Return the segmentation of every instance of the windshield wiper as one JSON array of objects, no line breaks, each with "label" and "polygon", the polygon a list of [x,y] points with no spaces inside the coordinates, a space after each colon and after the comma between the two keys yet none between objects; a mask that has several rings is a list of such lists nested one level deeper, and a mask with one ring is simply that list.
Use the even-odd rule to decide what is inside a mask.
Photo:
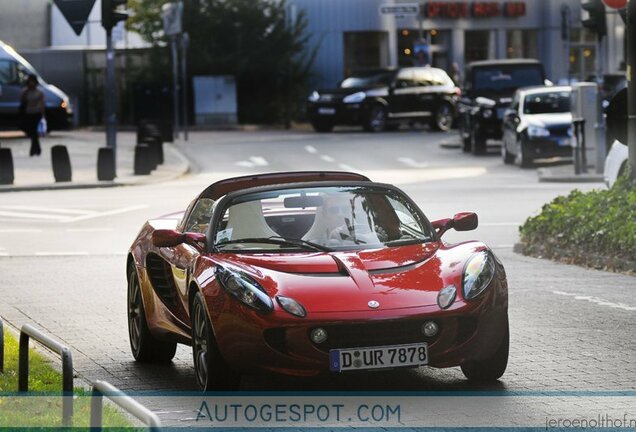
[{"label": "windshield wiper", "polygon": [[304,247],[304,248],[324,252],[330,252],[332,249],[307,241],[300,239],[291,239],[278,236],[270,236],[272,237],[252,238],[244,238],[240,239],[223,241],[223,242],[215,244],[215,249],[228,245],[233,244],[256,243],[264,243],[282,245],[288,245]]}]

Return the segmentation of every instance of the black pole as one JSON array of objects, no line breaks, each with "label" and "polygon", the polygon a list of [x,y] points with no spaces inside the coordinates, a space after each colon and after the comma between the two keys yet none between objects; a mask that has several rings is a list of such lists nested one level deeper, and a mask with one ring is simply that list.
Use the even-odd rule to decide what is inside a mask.
[{"label": "black pole", "polygon": [[634,69],[636,66],[636,53],[633,52],[636,48],[636,0],[628,0],[627,7],[627,69],[628,91],[628,158],[631,169],[631,177],[636,180],[636,82],[634,82]]},{"label": "black pole", "polygon": [[116,113],[115,106],[116,96],[115,73],[115,62],[112,38],[112,29],[106,29],[106,75],[105,98],[105,104],[106,142],[107,146],[113,149],[113,159],[115,163],[114,171],[116,176]]}]

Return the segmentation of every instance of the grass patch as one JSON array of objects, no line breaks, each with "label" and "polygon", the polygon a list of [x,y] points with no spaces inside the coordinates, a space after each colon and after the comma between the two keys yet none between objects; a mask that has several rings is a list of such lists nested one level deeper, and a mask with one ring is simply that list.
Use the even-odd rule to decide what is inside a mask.
[{"label": "grass patch", "polygon": [[627,173],[609,190],[596,190],[585,193],[575,190],[567,196],[560,196],[544,206],[540,214],[527,220],[520,228],[520,234],[524,254],[546,257],[597,268],[619,271],[636,272],[636,181],[630,180]]},{"label": "grass patch", "polygon": [[[15,393],[18,389],[18,365],[19,343],[13,335],[5,331],[5,354],[4,373],[0,373],[0,428],[7,428],[12,429],[19,428],[32,429],[44,427],[51,428],[59,428],[62,424],[62,397],[60,396],[62,387],[62,375],[53,368],[48,359],[36,351],[30,349],[29,360],[29,394],[34,396],[24,396],[16,397]],[[89,430],[91,392],[79,388],[74,389],[75,398],[72,430]],[[105,404],[103,412],[103,423],[104,427],[133,431],[141,429],[132,427],[131,421],[113,407]]]}]

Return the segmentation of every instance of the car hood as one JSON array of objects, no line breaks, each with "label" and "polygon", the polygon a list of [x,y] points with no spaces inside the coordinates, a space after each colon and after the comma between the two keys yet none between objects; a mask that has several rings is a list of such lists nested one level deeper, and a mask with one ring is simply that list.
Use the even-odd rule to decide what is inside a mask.
[{"label": "car hood", "polygon": [[554,126],[564,126],[568,125],[572,123],[572,113],[566,113],[535,114],[530,115],[526,114],[523,117],[524,121],[529,125],[546,128]]},{"label": "car hood", "polygon": [[292,298],[301,303],[309,313],[321,313],[370,311],[369,302],[373,300],[379,302],[381,310],[410,308],[435,305],[439,290],[453,283],[459,291],[461,284],[461,276],[465,262],[475,251],[486,247],[480,243],[472,242],[447,249],[441,242],[365,251],[288,255],[229,255],[223,259],[229,265],[238,268],[252,277],[273,297],[280,295]]}]

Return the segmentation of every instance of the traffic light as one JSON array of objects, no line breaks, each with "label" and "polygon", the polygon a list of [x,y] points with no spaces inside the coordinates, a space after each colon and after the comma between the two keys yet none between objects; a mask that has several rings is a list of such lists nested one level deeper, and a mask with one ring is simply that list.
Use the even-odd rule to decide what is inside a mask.
[{"label": "traffic light", "polygon": [[581,6],[582,8],[582,22],[583,26],[598,34],[599,38],[607,34],[607,30],[605,6],[602,0],[582,0]]},{"label": "traffic light", "polygon": [[101,0],[102,12],[101,17],[102,26],[108,31],[112,30],[113,27],[116,26],[119,21],[124,21],[128,18],[128,14],[125,10],[121,10],[120,6],[126,6],[128,0]]}]

